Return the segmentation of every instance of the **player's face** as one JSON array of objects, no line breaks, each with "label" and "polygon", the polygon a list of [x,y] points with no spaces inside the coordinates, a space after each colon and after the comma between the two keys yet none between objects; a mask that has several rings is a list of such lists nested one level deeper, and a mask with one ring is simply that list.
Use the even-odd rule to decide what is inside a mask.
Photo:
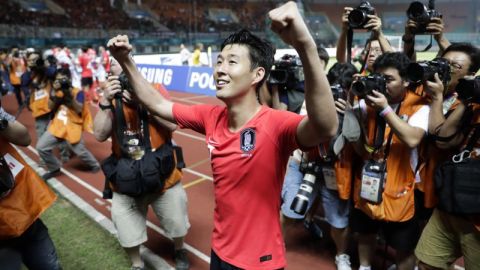
[{"label": "player's face", "polygon": [[214,69],[214,78],[217,91],[216,94],[218,98],[224,100],[237,98],[247,94],[258,81],[258,70],[264,68],[255,68],[251,71],[251,63],[248,48],[243,45],[233,44],[231,45],[227,45],[218,56]]}]

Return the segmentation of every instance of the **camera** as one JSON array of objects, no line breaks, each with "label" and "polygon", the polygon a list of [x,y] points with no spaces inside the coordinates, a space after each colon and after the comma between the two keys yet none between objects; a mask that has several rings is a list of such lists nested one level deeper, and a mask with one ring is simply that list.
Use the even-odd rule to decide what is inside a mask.
[{"label": "camera", "polygon": [[310,201],[314,190],[315,186],[316,179],[318,174],[321,173],[321,166],[315,162],[310,162],[306,163],[302,163],[300,167],[300,171],[305,174],[298,191],[290,207],[294,212],[300,215],[304,215],[306,212]]},{"label": "camera", "polygon": [[362,1],[359,6],[354,9],[349,13],[348,18],[349,27],[353,29],[364,29],[364,25],[366,25],[370,19],[367,15],[373,15],[375,14],[375,10],[372,6],[368,1]]},{"label": "camera", "polygon": [[412,2],[406,12],[409,19],[414,20],[417,24],[417,28],[415,29],[413,34],[423,34],[428,32],[426,29],[427,26],[433,18],[441,18],[442,14],[435,10],[435,0],[429,0],[428,8],[422,3],[418,1]]},{"label": "camera", "polygon": [[121,88],[121,92],[120,92],[115,95],[115,98],[122,98],[122,94],[124,90],[126,90],[130,92],[132,92],[132,88],[128,78],[125,73],[122,72],[119,76],[118,79],[120,82]]},{"label": "camera", "polygon": [[339,98],[344,99],[345,99],[346,92],[344,91],[343,87],[339,84],[334,84],[330,87],[334,99],[336,102]]},{"label": "camera", "polygon": [[356,81],[352,83],[351,90],[353,94],[357,96],[361,99],[364,99],[366,96],[371,94],[373,89],[380,92],[380,93],[385,94],[386,92],[386,81],[385,77],[381,74],[375,73],[369,74],[371,75],[361,77]]},{"label": "camera", "polygon": [[437,58],[430,61],[422,61],[415,63],[411,63],[407,68],[407,79],[411,82],[415,84],[421,84],[427,81],[434,81],[434,74],[438,73],[440,79],[445,83],[449,81],[451,77],[450,76],[450,66],[448,61],[442,58]]},{"label": "camera", "polygon": [[275,68],[271,70],[267,83],[271,85],[278,85],[279,90],[304,90],[299,88],[299,82],[304,81],[303,67],[299,57],[294,55],[284,54],[280,60],[274,62],[274,66]]},{"label": "camera", "polygon": [[458,84],[456,88],[458,96],[458,99],[469,102],[473,103],[480,104],[480,76],[476,76],[478,77],[470,78],[465,78],[459,79]]}]

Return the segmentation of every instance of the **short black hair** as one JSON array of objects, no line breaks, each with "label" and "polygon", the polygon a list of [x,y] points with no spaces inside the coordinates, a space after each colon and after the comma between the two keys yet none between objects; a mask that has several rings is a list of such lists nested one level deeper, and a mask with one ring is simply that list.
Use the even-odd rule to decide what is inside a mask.
[{"label": "short black hair", "polygon": [[476,73],[480,68],[480,50],[476,47],[470,43],[465,42],[462,42],[458,43],[453,43],[448,47],[446,48],[442,54],[442,58],[446,53],[454,51],[457,52],[462,52],[468,55],[470,59],[471,64],[469,67],[469,72],[471,72]]},{"label": "short black hair", "polygon": [[353,64],[349,63],[343,63],[337,62],[330,68],[327,74],[327,76],[328,80],[331,85],[335,84],[339,84],[341,85],[343,89],[349,89],[353,80],[353,75],[359,72],[358,71],[357,69]]},{"label": "short black hair", "polygon": [[69,78],[70,80],[71,78],[71,73],[69,68],[65,67],[60,67],[59,69],[58,67],[55,73],[55,78],[58,75],[63,75]]},{"label": "short black hair", "polygon": [[256,88],[257,90],[263,85],[264,81],[268,78],[269,74],[274,62],[275,49],[273,45],[268,41],[264,39],[258,37],[254,35],[246,29],[243,29],[234,33],[224,40],[221,46],[221,51],[228,45],[238,44],[239,45],[244,45],[248,48],[249,52],[250,60],[251,64],[250,68],[252,70],[258,67],[263,67],[265,70],[265,75],[263,79],[257,84]]},{"label": "short black hair", "polygon": [[400,52],[388,52],[390,53],[385,53],[379,56],[375,61],[373,65],[373,68],[376,72],[379,69],[391,67],[397,69],[399,73],[402,78],[406,78],[407,70],[408,65],[412,62],[410,60],[404,53]]},{"label": "short black hair", "polygon": [[330,58],[328,53],[326,49],[322,47],[317,47],[317,51],[319,58],[325,62],[325,68],[328,65],[329,59]]}]

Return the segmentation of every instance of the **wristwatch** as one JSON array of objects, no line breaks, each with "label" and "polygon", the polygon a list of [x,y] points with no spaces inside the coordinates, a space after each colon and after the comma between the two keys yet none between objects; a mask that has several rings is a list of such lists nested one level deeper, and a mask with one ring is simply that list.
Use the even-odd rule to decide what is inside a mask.
[{"label": "wristwatch", "polygon": [[108,105],[104,105],[100,103],[99,102],[99,107],[102,111],[109,110],[113,110],[114,108],[112,104]]}]

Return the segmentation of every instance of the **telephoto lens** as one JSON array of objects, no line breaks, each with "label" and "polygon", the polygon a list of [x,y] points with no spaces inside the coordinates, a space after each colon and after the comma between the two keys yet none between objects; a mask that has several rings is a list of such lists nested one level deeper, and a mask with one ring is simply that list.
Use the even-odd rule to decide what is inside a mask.
[{"label": "telephoto lens", "polygon": [[298,191],[290,207],[294,212],[300,215],[305,215],[309,204],[312,199],[312,193],[313,193],[316,180],[316,176],[318,175],[322,168],[315,162],[310,162],[305,165],[304,171],[304,176]]},{"label": "telephoto lens", "polygon": [[359,6],[354,9],[349,13],[348,18],[349,26],[353,29],[363,29],[366,24],[368,23],[369,19],[368,15],[373,15],[375,14],[375,10],[368,1],[362,1]]},{"label": "telephoto lens", "polygon": [[430,61],[422,61],[414,63],[409,64],[407,68],[407,77],[409,81],[416,84],[420,84],[429,81],[435,81],[434,76],[437,72],[441,81],[446,82],[450,81],[450,66],[447,60],[441,58],[437,58]]},{"label": "telephoto lens", "polygon": [[374,73],[367,76],[361,77],[356,81],[352,83],[351,89],[353,94],[362,99],[366,98],[366,96],[371,94],[373,90],[379,91],[380,93],[385,94],[386,92],[386,79],[382,74]]}]

